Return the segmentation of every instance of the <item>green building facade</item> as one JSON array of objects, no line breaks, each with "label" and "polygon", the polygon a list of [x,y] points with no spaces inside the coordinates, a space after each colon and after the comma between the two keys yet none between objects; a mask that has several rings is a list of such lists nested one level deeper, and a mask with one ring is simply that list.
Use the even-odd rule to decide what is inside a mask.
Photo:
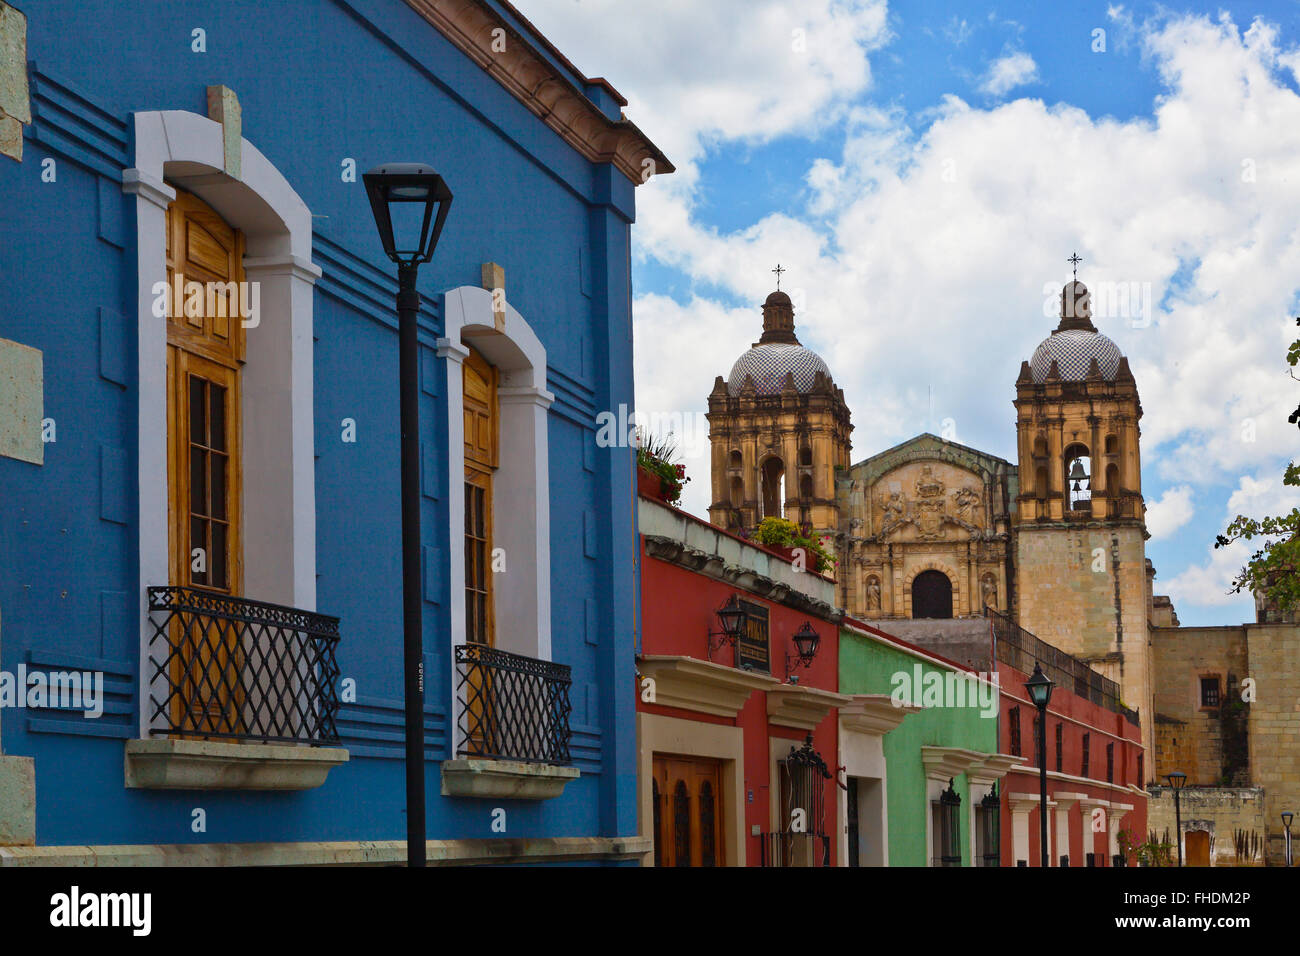
[{"label": "green building facade", "polygon": [[[987,798],[1012,761],[997,755],[999,694],[995,683],[870,627],[845,620],[840,639],[840,693],[848,695],[888,695],[897,709],[908,711],[898,724],[883,736],[886,851],[882,856],[889,866],[997,865],[998,844],[997,811]],[[961,804],[951,802],[954,792]]]}]

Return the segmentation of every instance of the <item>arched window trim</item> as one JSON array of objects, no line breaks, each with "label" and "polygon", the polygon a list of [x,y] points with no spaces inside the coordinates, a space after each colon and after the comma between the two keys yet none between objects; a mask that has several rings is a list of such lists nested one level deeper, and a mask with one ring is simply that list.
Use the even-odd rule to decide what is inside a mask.
[{"label": "arched window trim", "polygon": [[[261,313],[257,328],[257,348],[241,372],[244,409],[257,408],[257,415],[244,415],[243,460],[244,595],[309,611],[316,609],[315,467],[313,367],[313,285],[322,273],[312,261],[312,220],[310,210],[275,166],[246,139],[240,139],[240,177],[228,176],[222,125],[206,116],[181,110],[135,112],[133,167],[123,170],[123,192],[135,198],[137,270],[136,304],[138,343],[138,504],[141,661],[148,661],[153,630],[148,613],[148,588],[169,582],[166,317],[154,315],[155,285],[166,281],[166,210],[177,194],[170,181],[200,197],[246,238],[245,279],[259,284]],[[140,699],[149,700],[151,666],[140,667]],[[148,708],[141,708],[140,736],[150,733]]]},{"label": "arched window trim", "polygon": [[[552,660],[549,503],[548,410],[555,398],[547,389],[546,350],[523,316],[507,302],[504,307],[504,322],[499,323],[490,290],[465,285],[444,292],[444,337],[437,340],[437,356],[446,363],[447,411],[446,483],[448,502],[449,615],[452,645],[465,644],[464,480],[463,364],[470,344],[498,371],[499,435],[498,467],[494,475],[495,534],[493,545],[507,554],[511,586],[496,589],[494,600],[496,648],[541,660]],[[454,653],[447,657],[454,687]]]}]

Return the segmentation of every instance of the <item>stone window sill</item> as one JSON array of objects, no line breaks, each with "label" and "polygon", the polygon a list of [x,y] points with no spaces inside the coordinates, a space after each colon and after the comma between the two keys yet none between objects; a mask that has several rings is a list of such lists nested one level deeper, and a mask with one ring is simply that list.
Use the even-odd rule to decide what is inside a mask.
[{"label": "stone window sill", "polygon": [[331,769],[349,761],[348,750],[341,748],[321,748],[279,744],[245,743],[168,739],[138,739],[125,742],[125,779],[127,788],[199,790],[276,790],[291,791],[312,789],[322,785]]},{"label": "stone window sill", "polygon": [[461,758],[441,762],[441,791],[444,796],[459,797],[534,800],[550,799],[561,795],[566,784],[580,775],[579,769],[572,767],[530,763],[517,761],[474,758]]}]

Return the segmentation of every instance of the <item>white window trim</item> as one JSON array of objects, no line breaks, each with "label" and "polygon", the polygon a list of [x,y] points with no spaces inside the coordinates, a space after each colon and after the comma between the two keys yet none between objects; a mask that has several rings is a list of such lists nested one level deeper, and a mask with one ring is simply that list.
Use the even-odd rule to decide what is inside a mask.
[{"label": "white window trim", "polygon": [[223,125],[200,114],[186,111],[150,111],[134,113],[134,167],[123,171],[123,192],[136,197],[137,250],[139,551],[141,616],[140,735],[149,736],[151,626],[148,616],[147,587],[169,584],[167,448],[166,318],[153,315],[154,284],[166,281],[166,209],[176,194],[168,179],[194,191],[247,237],[245,265],[248,281],[260,282],[261,312],[259,326],[248,330],[250,360],[243,373],[243,535],[246,596],[311,611],[316,609],[316,568],[313,397],[313,286],[322,271],[311,262],[312,230],[310,210],[279,171],[250,142],[241,139],[241,178],[235,179],[224,173]]},{"label": "white window trim", "polygon": [[[499,372],[499,466],[493,477],[493,547],[503,549],[506,570],[497,575],[493,588],[496,648],[541,660],[551,661],[551,589],[550,562],[548,410],[555,398],[546,388],[547,375],[546,352],[537,336],[515,307],[505,303],[503,323],[489,290],[467,285],[447,290],[444,299],[444,337],[437,340],[437,356],[445,362],[447,389],[447,475],[450,632],[453,647],[465,643],[464,480],[463,364],[471,344]],[[451,686],[456,687],[455,654],[450,655]],[[453,754],[460,745],[458,721]]]}]

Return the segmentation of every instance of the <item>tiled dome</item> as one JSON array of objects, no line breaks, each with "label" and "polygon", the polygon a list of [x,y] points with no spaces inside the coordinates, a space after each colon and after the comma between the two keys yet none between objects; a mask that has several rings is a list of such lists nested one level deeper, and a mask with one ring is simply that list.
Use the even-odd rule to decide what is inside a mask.
[{"label": "tiled dome", "polygon": [[775,395],[782,390],[787,373],[792,374],[796,388],[803,393],[812,390],[818,370],[830,379],[830,369],[817,354],[798,344],[759,344],[742,354],[733,366],[728,379],[728,392],[735,396],[741,392],[746,376],[751,376],[757,393],[761,395]]},{"label": "tiled dome", "polygon": [[1038,346],[1030,361],[1033,383],[1042,384],[1049,374],[1052,361],[1056,361],[1061,380],[1080,382],[1088,377],[1092,359],[1096,357],[1102,377],[1109,381],[1115,380],[1123,355],[1114,342],[1099,332],[1080,329],[1063,329],[1055,332]]}]

